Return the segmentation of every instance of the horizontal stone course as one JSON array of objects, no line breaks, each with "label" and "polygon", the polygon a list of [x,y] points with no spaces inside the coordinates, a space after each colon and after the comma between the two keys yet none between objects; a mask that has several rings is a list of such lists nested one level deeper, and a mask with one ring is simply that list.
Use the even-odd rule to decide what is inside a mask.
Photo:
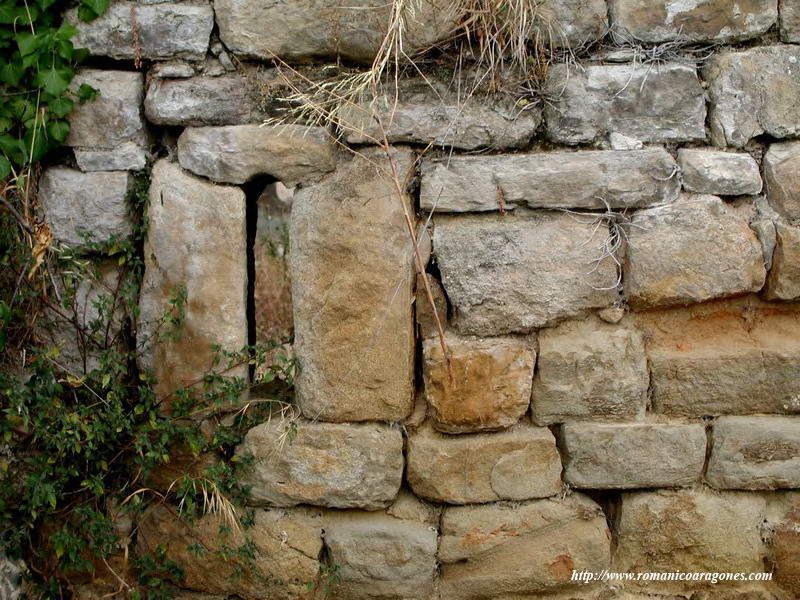
[{"label": "horizontal stone course", "polygon": [[[76,10],[69,11],[67,18],[79,31],[72,41],[77,48],[87,48],[94,55],[128,60],[138,58],[155,60],[177,58],[201,60],[205,57],[209,44],[209,39],[214,23],[214,12],[209,2],[126,2],[116,1],[110,3],[107,11],[95,20],[84,22],[79,19]],[[134,29],[136,33],[136,42],[134,42]]]},{"label": "horizontal stone course", "polygon": [[682,172],[684,189],[690,192],[705,194],[722,195],[732,195],[759,194],[763,188],[758,164],[752,156],[742,153],[731,153],[705,149],[679,149],[678,154],[678,161]]},{"label": "horizontal stone course", "polygon": [[515,505],[495,504],[445,508],[441,521],[438,557],[441,564],[439,581],[441,597],[450,600],[485,600],[491,598],[519,598],[536,594],[555,598],[561,590],[569,597],[587,587],[572,580],[572,570],[600,571],[608,567],[610,559],[610,538],[605,518],[599,506],[583,495],[574,494],[563,499],[538,500]]},{"label": "horizontal stone course", "polygon": [[[245,478],[245,484],[252,486],[248,500],[251,505],[287,507],[303,504],[340,508],[359,508],[374,510],[388,506],[399,492],[403,471],[403,439],[399,429],[379,424],[345,424],[316,422],[301,420],[291,425],[276,417],[267,422],[249,430],[236,452],[243,456],[254,456],[254,465]],[[295,430],[290,435],[289,426]]]},{"label": "horizontal stone course", "polygon": [[438,433],[430,427],[424,427],[408,436],[407,477],[410,486],[417,495],[430,501],[457,504],[489,502],[500,500],[522,500],[552,496],[561,490],[561,462],[553,434],[546,428],[520,424],[502,432],[490,434],[460,435],[447,435]]},{"label": "horizontal stone course", "polygon": [[723,0],[706,0],[686,3],[679,0],[610,0],[610,12],[613,23],[628,32],[638,40],[654,43],[676,40],[699,42],[727,42],[738,41],[758,36],[764,33],[776,22],[778,15],[778,0],[750,0],[736,4]]},{"label": "horizontal stone course", "polygon": [[564,457],[564,481],[573,487],[583,489],[621,489],[689,486],[699,481],[702,474],[705,458],[706,438],[704,425],[698,424],[637,423],[633,424],[583,423],[568,423],[562,427],[560,441]]},{"label": "horizontal stone course", "polygon": [[800,305],[765,303],[752,296],[741,299],[706,303],[686,308],[640,313],[637,319],[646,336],[648,358],[651,371],[653,411],[674,416],[697,417],[721,415],[765,413],[800,413],[800,389],[797,378],[797,366],[800,359]]},{"label": "horizontal stone course", "polygon": [[453,324],[462,334],[491,335],[527,331],[583,314],[590,309],[610,306],[618,297],[613,287],[617,279],[616,264],[610,259],[601,261],[595,270],[593,262],[601,254],[597,247],[608,235],[608,230],[564,213],[539,212],[522,215],[516,212],[502,215],[437,216],[434,220],[434,253],[442,275],[442,282],[454,311]]},{"label": "horizontal stone course", "polygon": [[789,45],[763,46],[741,51],[725,51],[714,54],[704,65],[702,75],[708,85],[709,103],[709,121],[712,142],[719,147],[727,146],[742,147],[755,137],[764,134],[777,138],[796,137],[800,132],[800,48]]},{"label": "horizontal stone course", "polygon": [[537,368],[532,390],[532,417],[537,424],[546,425],[583,419],[596,420],[637,420],[643,417],[647,400],[649,377],[642,334],[627,323],[617,325],[605,323],[598,319],[592,318],[585,321],[567,322],[554,328],[541,330],[538,335],[539,353]]},{"label": "horizontal stone course", "polygon": [[579,70],[563,64],[550,66],[547,88],[553,98],[544,111],[548,138],[558,143],[578,144],[596,141],[614,132],[644,142],[675,142],[704,140],[706,111],[704,93],[695,69],[687,65],[676,63],[667,63],[656,66],[629,63],[612,65],[585,65]]},{"label": "horizontal stone course", "polygon": [[520,205],[526,205],[532,208],[603,209],[607,206],[618,209],[643,207],[677,199],[680,189],[679,179],[670,176],[676,168],[676,162],[663,148],[652,148],[647,150],[559,152],[494,156],[458,156],[423,161],[420,204],[424,211],[462,212],[511,210]]},{"label": "horizontal stone course", "polygon": [[707,480],[714,487],[724,489],[747,489],[751,490],[789,488],[800,488],[800,417],[759,416],[755,417],[736,416],[718,418],[713,426],[712,449],[708,465]]},{"label": "horizontal stone course", "polygon": [[745,293],[759,291],[765,282],[766,274],[761,244],[755,233],[749,226],[747,216],[722,202],[718,197],[705,195],[683,195],[679,201],[672,204],[638,211],[633,218],[629,233],[625,270],[625,293],[631,304],[637,307],[650,307],[686,304]]},{"label": "horizontal stone course", "polygon": [[530,401],[532,380],[536,354],[531,344],[522,339],[510,338],[480,339],[463,339],[449,332],[445,337],[448,348],[450,371],[445,360],[439,337],[431,337],[423,342],[423,370],[426,399],[431,410],[432,422],[436,429],[449,433],[459,433],[498,430],[513,425],[527,412]]}]

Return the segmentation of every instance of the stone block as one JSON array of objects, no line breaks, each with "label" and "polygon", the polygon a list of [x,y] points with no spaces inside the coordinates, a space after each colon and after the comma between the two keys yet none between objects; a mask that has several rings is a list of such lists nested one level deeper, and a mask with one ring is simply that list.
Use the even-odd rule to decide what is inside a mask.
[{"label": "stone block", "polygon": [[794,221],[800,221],[800,142],[783,142],[770,145],[763,158],[764,168],[764,173],[768,199],[770,206],[783,216]]},{"label": "stone block", "polygon": [[701,424],[632,423],[619,424],[598,423],[569,423],[562,426],[561,441],[565,464],[564,480],[572,487],[586,489],[622,489],[689,486],[699,481],[704,467],[706,442],[705,427]]},{"label": "stone block", "polygon": [[76,162],[80,170],[87,172],[98,171],[122,171],[127,170],[138,171],[144,169],[147,163],[148,153],[144,147],[132,142],[125,142],[118,147],[113,149],[93,148],[75,148],[74,153]]},{"label": "stone block", "polygon": [[618,298],[613,286],[617,280],[617,266],[610,258],[594,264],[600,255],[598,247],[608,235],[608,229],[581,222],[568,214],[542,213],[528,214],[439,216],[435,219],[434,251],[442,276],[442,282],[454,311],[452,321],[461,333],[477,335],[496,335],[513,332],[524,332],[583,314],[590,309],[610,306]]},{"label": "stone block", "polygon": [[286,421],[275,416],[269,421],[250,430],[237,450],[238,455],[252,455],[254,459],[253,469],[245,476],[245,483],[252,487],[247,501],[254,506],[271,506],[288,507],[300,504],[309,504],[338,508],[363,508],[369,510],[382,508],[390,504],[399,491],[403,472],[403,439],[399,429],[381,424],[349,424],[327,423],[300,420]]},{"label": "stone block", "polygon": [[[612,570],[623,572],[685,572],[690,573],[713,572],[763,572],[765,551],[760,529],[766,515],[766,503],[763,497],[747,492],[717,492],[703,488],[694,490],[632,492],[623,494],[617,521],[618,545]],[[638,588],[651,594],[660,593],[696,592],[704,588],[716,590],[721,585],[694,581],[644,581],[629,583],[631,588]]]},{"label": "stone block", "polygon": [[263,126],[257,125],[241,125],[235,126],[186,128],[178,139],[178,155],[181,166],[194,173],[218,182],[241,184],[261,175],[268,175],[291,187],[303,182],[315,181],[336,167],[336,153],[333,141],[324,129],[292,125]]},{"label": "stone block", "polygon": [[625,293],[631,304],[638,308],[687,304],[760,290],[765,282],[766,274],[761,244],[744,215],[714,196],[702,195],[686,195],[673,204],[637,211],[629,231],[625,270]]},{"label": "stone block", "polygon": [[[204,516],[188,525],[184,520],[176,517],[177,510],[158,503],[143,516],[138,526],[136,549],[138,556],[154,556],[160,546],[165,550],[167,558],[175,562],[184,574],[182,580],[173,582],[187,589],[226,597],[234,595],[245,600],[257,600],[265,598],[272,600],[312,600],[320,566],[318,557],[322,549],[322,522],[319,513],[307,508],[260,510],[255,511],[253,527],[247,528],[235,528],[229,533],[220,534],[220,527],[227,523],[214,514]],[[230,556],[231,550],[240,548],[245,542],[251,542],[254,547],[253,562]],[[191,549],[199,544],[206,549],[201,555]]]},{"label": "stone block", "polygon": [[726,0],[703,0],[696,2],[685,3],[678,0],[610,0],[610,14],[615,25],[623,29],[639,40],[650,43],[658,43],[671,41],[694,42],[734,42],[760,36],[772,27],[778,16],[778,0],[754,0],[736,5]]},{"label": "stone block", "polygon": [[728,416],[718,418],[713,427],[712,448],[706,478],[712,486],[722,489],[747,489],[751,490],[789,488],[800,488],[800,417],[759,416],[755,417]]},{"label": "stone block", "polygon": [[415,308],[415,317],[419,330],[419,335],[423,338],[438,336],[438,329],[436,321],[436,317],[438,317],[443,327],[446,327],[448,314],[447,300],[441,283],[428,273],[428,284],[434,301],[435,313],[427,296],[421,275],[417,274],[416,283]]},{"label": "stone block", "polygon": [[[331,563],[338,566],[339,579],[332,587],[329,597],[335,600],[428,600],[434,597],[434,577],[436,569],[437,529],[434,523],[405,512],[394,511],[390,509],[388,513],[355,511],[327,511],[323,517],[325,545],[329,553]],[[420,502],[407,493],[408,498],[422,508]]]},{"label": "stone block", "polygon": [[752,296],[737,300],[709,303],[689,308],[639,314],[639,324],[646,334],[652,385],[652,407],[655,412],[676,416],[697,417],[720,415],[766,413],[800,413],[800,384],[797,377],[797,366],[800,361],[800,305],[764,303]]},{"label": "stone block", "polygon": [[516,338],[474,339],[460,338],[453,334],[447,334],[446,340],[450,356],[451,378],[438,336],[423,341],[423,370],[426,399],[432,410],[433,424],[440,432],[461,433],[501,429],[513,425],[527,412],[530,401],[532,380],[536,354],[530,343]]},{"label": "stone block", "polygon": [[547,499],[518,504],[494,504],[444,508],[441,524],[439,552],[441,597],[450,600],[482,600],[490,598],[555,597],[562,591],[583,592],[588,586],[571,580],[573,570],[601,571],[610,565],[610,536],[603,512],[592,500],[578,493],[562,499]]},{"label": "stone block", "polygon": [[792,43],[796,43],[800,42],[800,1],[796,0],[779,0],[780,18],[780,31],[781,39],[785,42]]},{"label": "stone block", "polygon": [[457,156],[423,161],[419,206],[426,211],[451,212],[466,212],[512,210],[518,206],[551,209],[606,209],[606,204],[613,209],[637,208],[677,200],[680,189],[679,179],[670,176],[677,166],[673,159],[663,148],[650,148],[645,150],[560,152],[490,156]]},{"label": "stone block", "polygon": [[[260,59],[271,59],[277,57],[290,62],[306,62],[323,58],[336,58],[368,64],[374,59],[384,39],[392,14],[392,5],[379,0],[358,0],[344,3],[339,0],[324,0],[312,2],[265,3],[261,0],[216,0],[215,7],[221,40],[233,54]],[[403,50],[410,55],[448,37],[454,32],[459,14],[456,6],[446,0],[412,0],[401,15],[404,25]]]},{"label": "stone block", "polygon": [[764,298],[771,300],[795,300],[800,299],[800,227],[794,227],[781,223],[775,223],[776,239],[776,245],[772,257],[772,265],[767,277],[766,285],[764,289]]},{"label": "stone block", "polygon": [[704,140],[706,110],[704,93],[694,68],[684,64],[666,63],[658,66],[629,64],[587,65],[580,71],[562,64],[550,67],[547,86],[554,99],[544,112],[548,137],[555,142],[569,144],[588,143],[615,133],[645,142],[674,142]]},{"label": "stone block", "polygon": [[532,394],[532,416],[537,425],[547,425],[580,419],[599,420],[637,420],[643,417],[647,401],[649,375],[644,348],[644,341],[641,333],[627,323],[619,325],[605,323],[596,318],[583,321],[569,322],[539,332],[539,356]]},{"label": "stone block", "polygon": [[[403,203],[413,212],[411,199],[407,195],[399,196],[389,173],[389,164],[381,150],[367,150],[364,157],[356,157],[318,184],[301,188],[295,195],[290,228],[290,270],[295,330],[295,347],[300,368],[296,383],[298,404],[306,417],[331,421],[402,420],[411,414],[414,401],[413,247],[403,213]],[[413,168],[414,155],[408,150],[394,150],[392,156],[400,181],[404,180]]]},{"label": "stone block", "polygon": [[536,6],[536,18],[538,22],[534,28],[534,39],[541,40],[547,47],[568,48],[577,51],[599,39],[607,32],[608,22],[606,0],[561,0],[557,2],[547,2]]},{"label": "stone block", "polygon": [[91,86],[98,91],[96,98],[83,104],[75,103],[74,109],[68,116],[70,131],[64,144],[82,151],[96,151],[105,150],[109,155],[118,152],[130,152],[130,145],[142,152],[147,143],[146,125],[142,113],[142,107],[144,78],[143,73],[92,69],[80,69],[72,80],[71,89],[77,90],[83,84]]},{"label": "stone block", "polygon": [[[140,366],[153,373],[157,381],[155,388],[159,397],[171,394],[182,387],[199,383],[214,363],[214,345],[228,352],[239,352],[247,343],[246,293],[247,285],[245,197],[241,190],[228,186],[218,186],[185,173],[178,165],[163,159],[153,166],[147,217],[148,235],[144,248],[145,270],[141,291],[137,341],[140,347]],[[165,316],[175,317],[172,300],[179,296],[182,289],[185,293],[182,326],[177,335],[165,340],[162,321]],[[248,367],[244,364],[225,371],[226,376],[247,379]],[[218,368],[225,369],[228,365],[224,359]]]},{"label": "stone block", "polygon": [[715,54],[705,63],[702,74],[708,85],[709,100],[709,120],[712,142],[719,147],[730,146],[741,147],[754,137],[764,134],[777,138],[796,137],[800,132],[800,47],[787,46],[764,46],[741,51],[732,51]]},{"label": "stone block", "polygon": [[438,433],[430,427],[424,427],[409,435],[407,454],[407,478],[410,486],[418,496],[434,502],[462,504],[510,500],[516,501],[553,496],[561,491],[561,462],[553,434],[546,428],[520,424],[499,433],[452,436]]},{"label": "stone block", "polygon": [[390,143],[415,143],[472,150],[479,148],[501,149],[523,147],[529,144],[541,121],[541,111],[537,109],[522,111],[512,102],[475,95],[464,98],[449,90],[447,85],[431,80],[415,80],[403,81],[398,88],[381,94],[370,101],[344,106],[339,114],[346,141],[352,144],[382,144],[385,136]]},{"label": "stone block", "polygon": [[107,56],[115,59],[130,60],[137,58],[156,60],[180,58],[192,60],[201,60],[205,57],[209,44],[210,35],[214,24],[214,11],[208,2],[116,2],[111,3],[105,13],[93,21],[85,22],[78,18],[76,8],[67,14],[67,20],[79,30],[72,42],[77,48],[87,48],[94,56]]},{"label": "stone block", "polygon": [[749,154],[741,153],[732,153],[703,149],[679,149],[678,154],[678,160],[683,176],[683,186],[686,191],[703,194],[726,195],[751,195],[760,193],[762,189],[762,183],[758,163]]},{"label": "stone block", "polygon": [[132,224],[128,214],[127,195],[132,185],[132,177],[125,171],[87,173],[64,167],[50,167],[44,171],[39,182],[38,197],[43,215],[56,241],[77,248],[83,247],[89,242],[105,242],[112,238],[126,238],[131,234]]},{"label": "stone block", "polygon": [[235,125],[244,124],[254,118],[254,107],[250,97],[247,82],[239,73],[214,77],[199,76],[179,79],[153,79],[147,91],[144,102],[145,115],[150,122],[160,125],[194,126],[217,125]]},{"label": "stone block", "polygon": [[781,589],[795,597],[800,596],[800,492],[784,492],[768,495],[768,512],[766,530],[770,550],[769,555],[769,563],[773,567],[774,580]]}]

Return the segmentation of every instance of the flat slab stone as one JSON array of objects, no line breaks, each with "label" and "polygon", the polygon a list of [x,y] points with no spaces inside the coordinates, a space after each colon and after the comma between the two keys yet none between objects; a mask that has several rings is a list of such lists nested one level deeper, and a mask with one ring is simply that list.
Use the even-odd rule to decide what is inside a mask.
[{"label": "flat slab stone", "polygon": [[612,208],[637,208],[676,200],[679,194],[680,181],[670,176],[676,167],[674,159],[663,148],[651,148],[647,150],[559,152],[489,156],[454,156],[449,158],[423,161],[420,197],[420,206],[424,211],[461,212],[511,210],[520,205],[526,205],[532,208],[606,209],[606,203]]},{"label": "flat slab stone", "polygon": [[614,23],[628,32],[639,40],[651,43],[657,43],[677,40],[689,42],[733,42],[760,36],[774,25],[778,16],[778,0],[751,0],[735,4],[725,0],[703,0],[686,3],[679,0],[609,0],[611,17]]},{"label": "flat slab stone", "polygon": [[684,64],[668,63],[657,66],[628,64],[611,65],[585,65],[581,71],[561,64],[550,67],[547,88],[554,99],[544,110],[548,137],[555,142],[570,144],[588,143],[615,133],[645,142],[674,142],[705,140],[705,97],[695,69]]},{"label": "flat slab stone", "polygon": [[[288,507],[303,504],[341,508],[359,508],[374,510],[388,506],[398,494],[403,472],[403,439],[399,429],[380,424],[345,424],[298,421],[292,424],[275,417],[268,422],[250,429],[237,450],[238,455],[253,455],[254,461],[253,469],[245,477],[245,483],[251,487],[248,501],[251,505]],[[287,440],[289,426],[294,431]]]},{"label": "flat slab stone", "polygon": [[[228,525],[213,514],[206,515],[192,522],[191,526],[176,516],[178,509],[158,504],[144,514],[139,523],[136,549],[139,555],[153,556],[162,546],[168,559],[176,563],[183,573],[183,578],[175,583],[192,590],[219,595],[221,599],[233,595],[246,600],[268,598],[276,600],[309,600],[320,569],[319,555],[322,550],[322,522],[318,512],[305,508],[261,510],[254,511],[254,526],[220,534],[221,526]],[[253,560],[237,556],[231,549],[237,549],[247,542],[253,545]],[[198,544],[205,548],[205,552],[199,553],[192,549]],[[223,561],[223,555],[234,554]]]},{"label": "flat slab stone", "polygon": [[628,323],[615,325],[593,318],[585,321],[570,321],[553,328],[541,330],[538,335],[539,353],[531,403],[533,420],[541,426],[583,419],[594,420],[638,420],[644,416],[649,383],[649,375],[642,334]]},{"label": "flat slab stone", "polygon": [[630,303],[637,308],[686,304],[761,290],[764,285],[766,274],[761,243],[749,225],[747,216],[722,202],[718,197],[706,195],[684,195],[676,203],[638,211],[633,218],[629,233],[625,269],[625,293]]},{"label": "flat slab stone", "polygon": [[565,498],[537,500],[519,504],[492,504],[445,508],[441,519],[439,552],[441,597],[455,600],[483,600],[487,598],[518,598],[535,594],[553,597],[559,591],[586,591],[587,585],[572,580],[573,570],[600,571],[610,565],[610,534],[601,508],[587,497],[580,494],[573,494]]},{"label": "flat slab stone", "polygon": [[795,227],[780,223],[775,223],[776,239],[776,245],[772,257],[772,263],[764,290],[764,297],[769,300],[795,300],[800,299],[800,227]]},{"label": "flat slab stone", "polygon": [[[380,48],[392,15],[392,6],[380,0],[359,0],[343,3],[337,0],[305,1],[286,3],[265,3],[261,0],[216,0],[215,7],[221,40],[229,50],[236,54],[251,58],[268,59],[279,57],[289,62],[310,61],[321,58],[340,58],[370,64]],[[415,49],[425,48],[448,37],[455,29],[458,13],[455,6],[444,0],[413,0],[406,5],[403,50],[413,56]]]},{"label": "flat slab stone", "polygon": [[702,475],[705,459],[706,437],[704,425],[698,424],[627,423],[622,424],[600,423],[568,423],[563,426],[561,432],[561,442],[564,455],[564,479],[572,487],[582,489],[626,489],[656,487],[674,487],[689,486],[697,483]]},{"label": "flat slab stone", "polygon": [[237,73],[215,77],[201,76],[177,79],[158,78],[153,80],[148,88],[144,103],[145,114],[150,122],[160,125],[199,126],[210,125],[236,125],[248,123],[254,116],[254,106],[250,99],[246,78]]},{"label": "flat slab stone", "polygon": [[446,337],[453,377],[451,381],[438,336],[423,341],[425,396],[431,409],[434,427],[442,432],[461,433],[502,429],[513,425],[527,412],[530,401],[532,380],[536,354],[531,344],[517,338],[462,339],[450,332]]},{"label": "flat slab stone", "polygon": [[492,434],[448,435],[437,433],[432,427],[424,427],[409,435],[407,455],[408,460],[407,477],[410,486],[417,495],[430,501],[454,504],[462,504],[510,500],[515,501],[552,496],[561,492],[561,462],[553,434],[546,428],[520,424],[504,431]]},{"label": "flat slab stone", "polygon": [[762,182],[759,170],[759,165],[751,155],[743,153],[732,153],[703,149],[679,149],[678,154],[678,161],[682,172],[684,189],[690,192],[703,194],[726,195],[751,195],[760,193],[762,188]]},{"label": "flat slab stone", "polygon": [[[215,353],[212,346],[220,346],[224,351],[239,352],[247,343],[246,293],[247,289],[245,196],[239,188],[215,185],[186,173],[176,164],[163,159],[153,166],[147,216],[148,234],[144,249],[145,271],[141,291],[137,341],[141,347],[140,366],[154,374],[157,381],[155,388],[160,397],[170,394],[182,387],[200,381],[213,364]],[[161,320],[173,310],[171,302],[182,288],[186,294],[182,327],[179,335],[164,340]],[[226,377],[248,378],[247,364],[225,371]],[[228,367],[224,359],[219,368]]]},{"label": "flat slab stone", "polygon": [[794,221],[800,221],[800,142],[783,142],[771,144],[764,155],[763,159],[767,196],[770,206],[784,217]]},{"label": "flat slab stone", "polygon": [[[205,57],[209,44],[210,35],[214,24],[214,12],[209,2],[138,2],[112,2],[104,14],[92,21],[86,22],[79,20],[76,9],[67,13],[67,20],[78,29],[78,34],[71,40],[76,48],[87,48],[94,56],[107,56],[115,59],[130,60],[137,57],[155,60],[178,58],[201,60]],[[134,43],[134,29],[138,40],[138,45]]]},{"label": "flat slab stone", "polygon": [[132,142],[125,142],[118,147],[111,149],[90,149],[75,148],[74,152],[76,163],[81,170],[86,172],[99,171],[120,171],[127,170],[136,171],[143,170],[147,164],[148,152],[144,147]]},{"label": "flat slab stone", "polygon": [[[413,245],[406,227],[402,202],[413,213],[412,201],[407,195],[399,196],[390,175],[390,166],[382,151],[375,149],[340,165],[334,173],[317,184],[303,187],[295,193],[290,225],[290,270],[295,330],[295,348],[300,368],[296,381],[296,401],[306,417],[329,421],[402,420],[412,412],[414,398]],[[413,168],[414,156],[409,150],[395,150],[392,155],[399,179],[403,182]]]},{"label": "flat slab stone", "polygon": [[261,175],[268,175],[277,179],[287,186],[292,187],[301,182],[315,181],[336,167],[336,156],[334,143],[324,129],[294,125],[265,126],[255,125],[240,125],[236,126],[186,128],[178,139],[178,155],[181,166],[194,173],[218,182],[241,184]]},{"label": "flat slab stone", "polygon": [[714,487],[724,489],[770,490],[784,488],[800,488],[800,417],[759,416],[755,417],[731,416],[717,418],[712,430],[712,449],[708,465],[707,480]]},{"label": "flat slab stone", "polygon": [[390,143],[416,143],[464,149],[491,148],[497,149],[523,147],[530,143],[541,121],[541,111],[536,108],[524,111],[513,103],[475,95],[464,98],[449,90],[447,86],[434,80],[411,80],[400,83],[396,95],[394,89],[369,102],[343,106],[338,116],[342,123],[346,142],[353,144],[382,144],[385,136]]},{"label": "flat slab stone", "polygon": [[797,366],[800,359],[800,305],[765,303],[752,296],[737,300],[709,303],[688,308],[642,313],[638,316],[639,325],[646,333],[648,357],[651,371],[653,411],[673,416],[696,417],[719,415],[765,413],[800,413],[800,385],[797,378]]},{"label": "flat slab stone", "polygon": [[800,132],[800,48],[788,45],[778,46],[764,46],[742,51],[721,52],[713,55],[704,65],[702,75],[708,86],[709,102],[709,121],[712,142],[719,147],[730,146],[741,147],[754,137],[764,134],[777,138],[796,137]]},{"label": "flat slab stone", "polygon": [[[619,541],[615,555],[613,569],[622,572],[746,572],[763,572],[766,547],[762,541],[761,528],[766,515],[765,497],[750,493],[719,492],[703,488],[692,490],[664,490],[624,493],[616,526]],[[676,593],[706,589],[713,592],[709,599],[718,597],[719,584],[690,581],[643,581],[631,583],[630,589],[640,589],[649,593]]]},{"label": "flat slab stone", "polygon": [[611,259],[602,261],[594,272],[593,261],[600,256],[597,247],[608,234],[604,228],[581,222],[570,215],[544,212],[521,215],[513,214],[487,215],[436,216],[434,233],[434,253],[442,274],[442,281],[454,310],[454,324],[462,334],[495,335],[513,332],[524,332],[581,314],[589,309],[609,306],[617,299],[615,289],[598,289],[612,287],[617,279],[616,267]]},{"label": "flat slab stone", "polygon": [[41,209],[56,241],[77,248],[86,246],[87,242],[104,242],[114,238],[125,238],[131,234],[132,224],[128,214],[127,195],[133,183],[132,177],[125,171],[87,173],[64,167],[50,167],[43,172],[39,182],[38,197]]}]

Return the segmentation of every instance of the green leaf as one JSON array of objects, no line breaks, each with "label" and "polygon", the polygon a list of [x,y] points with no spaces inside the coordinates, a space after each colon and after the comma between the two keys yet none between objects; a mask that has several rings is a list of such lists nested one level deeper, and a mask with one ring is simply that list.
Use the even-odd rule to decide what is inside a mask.
[{"label": "green leaf", "polygon": [[90,9],[96,16],[103,14],[108,8],[110,0],[82,0],[82,7],[86,7]]},{"label": "green leaf", "polygon": [[9,61],[0,68],[0,81],[11,86],[18,86],[24,74],[24,70],[21,64],[19,64],[13,61]]},{"label": "green leaf", "polygon": [[0,156],[0,180],[7,178],[11,173],[11,165],[9,160],[5,156]]},{"label": "green leaf", "polygon": [[46,92],[55,96],[62,94],[68,87],[73,75],[72,69],[63,68],[59,69],[55,68],[51,68],[38,74],[34,81],[36,85],[43,86]]},{"label": "green leaf", "polygon": [[66,97],[60,97],[52,101],[48,105],[49,111],[59,117],[63,117],[73,110],[74,106],[74,102],[70,99]]},{"label": "green leaf", "polygon": [[67,41],[76,35],[78,32],[77,28],[76,28],[67,22],[63,22],[55,32],[55,39],[63,41]]},{"label": "green leaf", "polygon": [[17,35],[17,42],[20,52],[23,57],[29,56],[36,52],[41,46],[43,41],[42,37],[29,33],[21,33]]},{"label": "green leaf", "polygon": [[68,121],[58,120],[49,122],[47,126],[47,131],[51,138],[52,138],[60,143],[64,141],[69,133],[70,129]]},{"label": "green leaf", "polygon": [[82,104],[90,100],[94,100],[98,92],[99,91],[92,87],[84,83],[79,86],[77,93],[79,101]]}]

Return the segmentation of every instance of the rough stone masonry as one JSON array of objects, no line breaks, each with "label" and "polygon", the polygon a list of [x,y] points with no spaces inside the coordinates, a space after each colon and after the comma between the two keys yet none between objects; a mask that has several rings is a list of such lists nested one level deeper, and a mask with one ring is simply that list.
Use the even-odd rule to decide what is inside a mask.
[{"label": "rough stone masonry", "polygon": [[[560,30],[542,86],[547,101],[526,107],[500,95],[464,98],[448,75],[435,69],[341,112],[342,127],[264,124],[274,97],[263,91],[276,81],[275,58],[305,70],[372,63],[393,13],[385,0],[266,2],[262,0],[113,0],[109,11],[91,24],[74,21],[95,62],[75,79],[100,89],[97,100],[76,108],[67,142],[75,154],[42,173],[39,204],[60,243],[80,247],[87,232],[100,239],[131,234],[124,203],[131,175],[152,161],[145,274],[137,332],[142,339],[180,286],[188,293],[183,341],[157,341],[140,359],[164,392],[202,377],[215,346],[238,351],[256,326],[248,315],[248,296],[278,284],[259,269],[248,269],[248,202],[270,181],[294,188],[288,246],[294,322],[293,348],[299,364],[290,442],[280,418],[254,426],[236,452],[256,459],[249,480],[255,524],[227,542],[252,538],[258,572],[239,575],[231,562],[186,550],[197,538],[217,549],[213,517],[196,524],[193,538],[163,507],[142,516],[135,551],[162,545],[186,575],[175,582],[181,598],[446,600],[644,600],[787,600],[800,597],[800,50],[800,0],[546,0],[541,4],[542,31]],[[696,582],[576,583],[572,572],[610,571],[770,572],[771,581],[707,584]],[[410,0],[407,52],[450,41],[459,26],[458,2]],[[449,351],[444,351],[416,262],[405,214],[411,217]]]}]

